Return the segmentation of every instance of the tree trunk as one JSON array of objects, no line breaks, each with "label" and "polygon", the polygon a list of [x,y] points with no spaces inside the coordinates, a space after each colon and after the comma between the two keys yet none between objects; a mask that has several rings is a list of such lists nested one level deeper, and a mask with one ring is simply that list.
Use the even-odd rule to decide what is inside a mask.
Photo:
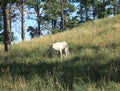
[{"label": "tree trunk", "polygon": [[93,14],[93,20],[95,20],[95,16],[94,11],[95,7],[94,9],[95,5],[95,1],[93,0],[92,0],[92,4]]},{"label": "tree trunk", "polygon": [[115,17],[116,13],[116,6],[114,4],[113,9],[113,14]]},{"label": "tree trunk", "polygon": [[105,5],[106,7],[105,2],[105,0],[103,0],[103,11],[102,16],[104,19],[106,15],[105,11],[106,13]]},{"label": "tree trunk", "polygon": [[21,18],[22,28],[21,27],[22,32],[21,37],[22,35],[22,41],[26,40],[25,39],[25,35],[24,24],[25,23],[24,16],[24,2],[26,1],[22,0],[21,9],[21,16],[22,14]]},{"label": "tree trunk", "polygon": [[65,25],[64,12],[64,7],[63,3],[64,5],[64,0],[61,0],[60,5],[61,3],[61,31],[63,32],[65,29]]},{"label": "tree trunk", "polygon": [[36,0],[35,11],[37,15],[37,37],[40,37],[41,33],[41,28],[40,27],[41,23],[40,18],[40,5],[41,1],[37,0]]},{"label": "tree trunk", "polygon": [[36,11],[37,15],[37,20],[38,28],[37,33],[38,31],[38,37],[40,37],[41,33],[40,24],[41,26],[40,19],[40,12],[39,14],[40,11],[39,6],[39,2],[37,1]]},{"label": "tree trunk", "polygon": [[56,24],[57,20],[56,19],[52,19],[52,29],[56,29]]},{"label": "tree trunk", "polygon": [[11,45],[11,37],[10,24],[10,18],[8,6],[6,2],[3,2],[3,6],[2,7],[3,11],[3,15],[4,27],[4,44],[5,50],[7,53],[10,49]]},{"label": "tree trunk", "polygon": [[86,6],[85,11],[86,19],[87,23],[89,19],[88,12],[88,8]]},{"label": "tree trunk", "polygon": [[83,11],[82,8],[81,3],[79,3],[80,5],[80,23],[84,22],[83,21],[82,12]]}]

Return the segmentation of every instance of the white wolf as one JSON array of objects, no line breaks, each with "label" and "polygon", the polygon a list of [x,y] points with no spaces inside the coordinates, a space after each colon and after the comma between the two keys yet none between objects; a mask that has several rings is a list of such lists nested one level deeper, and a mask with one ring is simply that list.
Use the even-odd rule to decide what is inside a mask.
[{"label": "white wolf", "polygon": [[69,47],[67,43],[68,42],[63,41],[62,42],[58,42],[51,44],[49,49],[53,49],[60,52],[61,60],[63,56],[63,53],[64,51],[66,58],[69,54]]}]

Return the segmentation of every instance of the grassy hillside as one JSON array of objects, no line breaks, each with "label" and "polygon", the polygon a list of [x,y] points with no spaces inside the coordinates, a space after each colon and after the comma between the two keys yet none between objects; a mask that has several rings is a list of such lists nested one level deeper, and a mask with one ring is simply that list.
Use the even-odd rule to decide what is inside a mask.
[{"label": "grassy hillside", "polygon": [[[98,20],[81,25],[78,27],[68,31],[54,35],[50,35],[42,37],[38,39],[34,39],[30,41],[17,44],[13,45],[12,49],[9,53],[5,53],[3,50],[3,46],[0,46],[0,91],[71,91],[120,91],[120,16],[116,16],[116,17]],[[55,53],[51,54],[48,50],[49,44],[58,41],[64,41],[62,40],[67,41],[70,47],[70,54],[68,58],[65,58],[61,61],[59,56]]]}]

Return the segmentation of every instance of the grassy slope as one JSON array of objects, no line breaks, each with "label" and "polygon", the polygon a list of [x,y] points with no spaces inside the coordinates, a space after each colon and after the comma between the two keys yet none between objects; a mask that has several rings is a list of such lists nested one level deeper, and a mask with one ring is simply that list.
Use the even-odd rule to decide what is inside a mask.
[{"label": "grassy slope", "polygon": [[[64,91],[68,90],[83,91],[120,91],[120,56],[120,16],[118,16],[111,18],[107,19],[103,19],[81,25],[78,27],[68,31],[58,34],[45,36],[38,39],[34,39],[28,42],[26,42],[14,45],[12,49],[9,53],[4,53],[3,50],[3,46],[0,46],[0,91],[9,91],[7,90],[16,91]],[[49,44],[54,42],[57,41],[63,41],[63,40],[68,42],[70,46],[70,53],[69,57],[64,59],[61,61],[59,57],[54,53],[54,55],[52,55],[47,51]]]}]

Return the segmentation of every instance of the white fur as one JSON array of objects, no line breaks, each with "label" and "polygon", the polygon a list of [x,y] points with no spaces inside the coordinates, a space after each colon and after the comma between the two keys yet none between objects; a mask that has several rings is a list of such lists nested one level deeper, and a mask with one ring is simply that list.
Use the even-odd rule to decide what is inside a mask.
[{"label": "white fur", "polygon": [[63,56],[63,52],[65,52],[65,54],[66,58],[69,54],[69,48],[68,44],[64,41],[62,42],[58,42],[54,43],[50,46],[50,50],[52,48],[53,49],[60,52],[61,60]]}]

